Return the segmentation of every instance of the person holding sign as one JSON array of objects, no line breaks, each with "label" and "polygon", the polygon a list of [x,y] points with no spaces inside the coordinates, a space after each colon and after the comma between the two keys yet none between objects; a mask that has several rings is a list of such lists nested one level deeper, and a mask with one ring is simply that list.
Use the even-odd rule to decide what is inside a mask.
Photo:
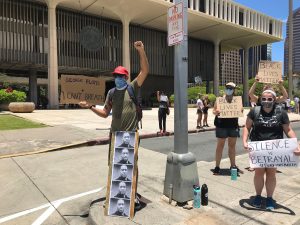
[{"label": "person holding sign", "polygon": [[[255,95],[255,91],[257,83],[260,81],[260,77],[256,75],[255,80],[249,91],[250,102],[251,102],[252,107],[258,105],[260,105],[259,101],[259,97]],[[280,96],[276,97],[276,103],[282,103],[286,101],[288,97],[288,94],[286,90],[283,85],[283,81],[282,79],[278,81],[279,85],[279,88],[282,94],[282,96]],[[271,89],[270,90],[274,91],[271,84],[265,84],[263,88],[263,92],[265,90]]]},{"label": "person holding sign", "polygon": [[[113,73],[112,73],[115,79],[116,88],[109,91],[106,97],[106,100],[103,109],[97,108],[93,105],[90,104],[85,101],[80,102],[79,105],[84,108],[90,109],[99,116],[103,118],[107,118],[112,109],[112,119],[110,131],[110,137],[113,132],[120,131],[138,131],[138,118],[137,114],[136,105],[134,101],[131,97],[128,90],[128,86],[131,86],[133,90],[135,96],[137,96],[139,89],[143,84],[148,75],[149,70],[149,66],[147,57],[144,48],[144,44],[140,41],[135,41],[134,46],[137,51],[139,55],[140,61],[140,71],[138,75],[130,84],[128,83],[129,75],[128,70],[124,67],[120,66],[116,67]],[[111,143],[109,148],[108,163],[110,166],[111,159],[110,155],[113,150],[113,146]],[[136,198],[136,207],[140,208],[139,200]],[[109,94],[114,90],[112,95]]]},{"label": "person holding sign", "polygon": [[163,91],[157,91],[157,100],[159,103],[158,117],[159,123],[159,129],[160,129],[159,133],[162,134],[166,133],[166,118],[169,113],[169,102],[168,98]]},{"label": "person holding sign", "polygon": [[[283,139],[283,132],[290,138],[296,138],[296,134],[291,127],[287,112],[280,107],[275,104],[276,100],[276,93],[271,90],[266,90],[262,92],[261,99],[261,106],[257,106],[251,109],[247,117],[245,127],[243,130],[243,141],[244,149],[248,151],[250,150],[247,141],[248,141],[249,132],[251,141],[261,141],[279,139]],[[252,204],[255,207],[261,207],[262,203],[262,199],[261,195],[264,185],[266,186],[267,197],[266,202],[266,208],[269,210],[273,210],[275,206],[273,198],[272,199],[276,184],[276,168],[255,168],[254,183],[255,188],[256,192],[256,196]],[[295,150],[294,154],[300,155],[300,151],[299,147]],[[264,175],[266,175],[266,179],[264,181]]]},{"label": "person holding sign", "polygon": [[[217,143],[215,159],[216,161],[216,165],[213,171],[214,176],[220,174],[220,164],[225,143],[226,139],[228,139],[228,154],[230,159],[231,167],[229,168],[237,168],[237,171],[243,173],[236,167],[235,156],[236,140],[240,135],[239,133],[238,116],[234,116],[231,118],[220,118],[221,111],[226,109],[220,109],[216,100],[213,111],[215,118],[214,123],[216,127],[216,131]],[[226,103],[233,103],[233,97],[236,86],[233,82],[228,82],[225,87],[225,96],[219,99]],[[241,106],[241,111],[243,110]]]}]

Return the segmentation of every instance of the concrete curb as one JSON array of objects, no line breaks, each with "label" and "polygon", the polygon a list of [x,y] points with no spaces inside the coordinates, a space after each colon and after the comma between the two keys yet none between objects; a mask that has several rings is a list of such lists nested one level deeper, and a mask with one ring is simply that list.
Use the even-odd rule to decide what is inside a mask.
[{"label": "concrete curb", "polygon": [[[38,150],[39,151],[33,151],[8,155],[6,155],[0,156],[0,159],[4,158],[15,157],[23,156],[28,155],[43,153],[54,151],[64,150],[66,149],[82,147],[87,146],[102,145],[109,144],[109,137],[106,137],[98,139],[84,141],[72,144],[64,145],[54,148]],[[170,136],[174,135],[174,132],[167,132],[167,133],[163,135],[157,132],[155,133],[151,133],[140,135],[140,139],[145,139],[159,137]],[[217,128],[213,127],[210,127],[212,128],[198,129],[188,130],[189,135],[190,134],[195,133],[199,133],[209,131],[213,131]],[[300,120],[292,120],[289,122],[299,122]],[[244,126],[243,124],[240,128],[241,128],[245,127]]]}]

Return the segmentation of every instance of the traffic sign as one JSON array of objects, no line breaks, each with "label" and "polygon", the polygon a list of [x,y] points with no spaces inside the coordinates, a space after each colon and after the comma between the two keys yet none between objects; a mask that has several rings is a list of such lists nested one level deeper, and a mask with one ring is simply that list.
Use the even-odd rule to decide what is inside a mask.
[{"label": "traffic sign", "polygon": [[168,46],[176,45],[177,44],[181,43],[181,41],[183,41],[184,34],[183,33],[183,6],[182,2],[177,4],[176,4],[169,8],[168,9]]}]

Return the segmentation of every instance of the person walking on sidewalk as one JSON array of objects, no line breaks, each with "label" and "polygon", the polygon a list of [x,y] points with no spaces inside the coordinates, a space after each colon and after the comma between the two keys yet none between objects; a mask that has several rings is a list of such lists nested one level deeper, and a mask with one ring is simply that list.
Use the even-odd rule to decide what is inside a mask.
[{"label": "person walking on sidewalk", "polygon": [[201,96],[202,95],[198,94],[198,97],[196,105],[197,105],[197,116],[198,114],[197,120],[197,124],[196,129],[200,129],[203,128],[202,125],[202,121],[203,109],[204,107],[203,102],[201,98]]},{"label": "person walking on sidewalk", "polygon": [[[113,73],[115,80],[116,88],[109,91],[106,97],[103,109],[97,108],[93,105],[91,105],[84,101],[80,102],[79,105],[84,108],[90,109],[94,113],[103,118],[107,118],[112,109],[112,119],[110,131],[110,134],[116,131],[138,131],[138,120],[136,110],[136,106],[133,99],[130,96],[127,90],[128,85],[131,85],[135,96],[137,96],[139,89],[143,84],[148,75],[149,70],[149,66],[147,57],[145,52],[143,43],[140,41],[135,41],[134,46],[137,51],[139,55],[140,61],[140,71],[138,75],[130,84],[127,83],[129,76],[128,72],[126,68],[121,66],[116,67]],[[111,143],[110,146],[108,159],[108,163],[110,166],[111,157],[111,153],[113,150],[113,146]],[[139,200],[136,198],[137,208],[139,208]],[[114,90],[113,96],[110,95],[110,91]]]},{"label": "person walking on sidewalk", "polygon": [[207,122],[208,114],[208,110],[210,106],[208,97],[206,94],[203,98],[202,103],[203,101],[203,127],[209,127],[209,126]]},{"label": "person walking on sidewalk", "polygon": [[[220,111],[217,107],[217,103],[215,101],[213,112],[215,116],[214,124],[216,127],[216,131],[217,143],[215,159],[216,161],[216,165],[213,171],[214,176],[220,174],[220,164],[225,143],[228,138],[228,153],[230,160],[231,165],[230,169],[237,168],[238,172],[243,173],[238,168],[235,161],[236,149],[236,139],[240,136],[239,131],[238,118],[219,118]],[[230,82],[225,85],[225,94],[223,97],[225,101],[229,103],[232,101],[234,93],[236,87],[236,83]]]},{"label": "person walking on sidewalk", "polygon": [[159,127],[160,131],[159,132],[160,134],[164,134],[166,131],[166,119],[167,115],[169,112],[169,102],[168,98],[164,93],[163,91],[157,91],[157,100],[159,103],[158,117],[159,123]]},{"label": "person walking on sidewalk", "polygon": [[[266,90],[262,92],[261,99],[261,106],[257,106],[251,109],[247,116],[246,122],[245,126],[243,130],[243,137],[242,135],[244,150],[249,151],[247,140],[250,132],[250,141],[261,141],[277,139],[283,139],[283,132],[290,138],[296,138],[296,135],[292,128],[291,128],[289,119],[286,111],[282,110],[282,106],[276,105],[276,93],[271,90]],[[255,188],[256,192],[256,196],[251,204],[255,207],[260,208],[262,204],[262,199],[261,195],[264,185],[266,186],[267,197],[266,202],[266,209],[273,210],[275,206],[273,198],[273,194],[276,186],[276,168],[255,168],[254,183]],[[300,151],[298,146],[298,149],[293,152],[297,155],[300,155]],[[266,175],[265,181],[264,179],[264,175]]]}]

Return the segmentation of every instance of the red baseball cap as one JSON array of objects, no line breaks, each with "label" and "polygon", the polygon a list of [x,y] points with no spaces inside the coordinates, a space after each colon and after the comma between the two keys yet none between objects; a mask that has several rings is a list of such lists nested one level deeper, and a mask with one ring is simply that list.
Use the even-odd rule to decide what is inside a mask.
[{"label": "red baseball cap", "polygon": [[127,79],[129,75],[128,72],[128,71],[125,67],[121,66],[117,66],[119,67],[116,67],[112,73],[113,75],[117,74],[121,74],[126,76]]}]

